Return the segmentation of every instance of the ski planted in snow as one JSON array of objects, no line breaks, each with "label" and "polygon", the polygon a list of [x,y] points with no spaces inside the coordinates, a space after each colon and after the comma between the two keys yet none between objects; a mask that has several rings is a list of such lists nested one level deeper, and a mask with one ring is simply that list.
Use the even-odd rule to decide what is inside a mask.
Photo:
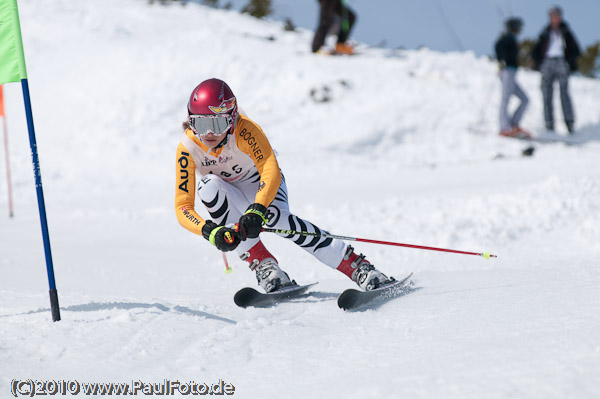
[{"label": "ski planted in snow", "polygon": [[390,300],[407,294],[415,290],[412,286],[412,282],[411,278],[413,274],[411,273],[400,281],[393,281],[376,289],[368,291],[362,291],[354,289],[346,289],[338,298],[338,306],[344,310],[355,310],[357,309],[380,305]]},{"label": "ski planted in snow", "polygon": [[295,298],[303,294],[311,287],[318,283],[314,283],[305,285],[300,285],[293,283],[295,285],[285,286],[275,291],[268,293],[262,293],[251,287],[246,287],[239,290],[234,296],[234,302],[240,307],[244,308],[252,306],[255,307],[267,307],[272,306],[283,300],[287,300]]}]

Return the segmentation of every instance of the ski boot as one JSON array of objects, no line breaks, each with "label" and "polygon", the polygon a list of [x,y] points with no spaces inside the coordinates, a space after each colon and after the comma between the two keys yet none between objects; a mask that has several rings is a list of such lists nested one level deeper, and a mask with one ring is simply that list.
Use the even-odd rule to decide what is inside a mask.
[{"label": "ski boot", "polygon": [[499,134],[500,136],[507,137],[522,139],[532,139],[533,137],[531,133],[525,130],[518,126],[514,126],[510,129],[506,130],[502,130]]},{"label": "ski boot", "polygon": [[333,53],[336,54],[346,55],[350,55],[354,54],[354,50],[353,46],[345,43],[337,43],[335,49]]},{"label": "ski boot", "polygon": [[391,279],[379,271],[367,260],[363,254],[357,255],[352,246],[348,245],[344,256],[337,269],[352,279],[359,287],[365,291],[376,289],[381,285],[394,280]]},{"label": "ski boot", "polygon": [[289,277],[278,265],[277,261],[274,257],[264,246],[260,240],[251,249],[241,255],[240,258],[248,263],[251,270],[255,271],[258,284],[268,293],[275,291],[282,287],[287,286],[294,285],[296,281],[291,281]]}]

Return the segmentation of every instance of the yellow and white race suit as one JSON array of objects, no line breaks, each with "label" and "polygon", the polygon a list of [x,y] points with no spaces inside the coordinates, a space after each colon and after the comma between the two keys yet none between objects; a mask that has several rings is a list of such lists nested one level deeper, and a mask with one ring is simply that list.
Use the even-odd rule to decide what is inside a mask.
[{"label": "yellow and white race suit", "polygon": [[[289,209],[287,188],[274,152],[266,136],[260,127],[245,115],[239,114],[234,130],[217,149],[210,149],[195,135],[191,129],[187,129],[177,149],[176,162],[175,209],[178,220],[183,227],[196,234],[201,235],[205,221],[195,210],[196,193],[214,222],[220,225],[231,225],[236,223],[251,203],[259,203],[267,208],[267,227],[285,230],[298,230],[321,233],[317,226],[292,214]],[[331,268],[337,268],[345,254],[346,244],[340,240],[328,238],[293,235],[281,235],[291,240]],[[258,242],[259,238],[244,240],[236,250],[241,257]]]}]

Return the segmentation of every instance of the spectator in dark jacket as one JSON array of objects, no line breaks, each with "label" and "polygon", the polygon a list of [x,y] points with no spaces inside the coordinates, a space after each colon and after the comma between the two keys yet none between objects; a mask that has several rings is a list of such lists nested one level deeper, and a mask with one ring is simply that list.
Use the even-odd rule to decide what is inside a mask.
[{"label": "spectator in dark jacket", "polygon": [[568,90],[568,79],[571,72],[577,70],[577,59],[580,54],[580,49],[574,36],[567,25],[562,19],[562,10],[557,6],[553,6],[549,11],[550,23],[542,32],[532,50],[532,56],[536,70],[540,71],[542,75],[541,86],[543,97],[545,126],[549,130],[554,130],[554,120],[552,102],[554,81],[558,80],[560,88],[560,96],[564,119],[568,132],[573,133],[575,120],[571,99]]},{"label": "spectator in dark jacket", "polygon": [[[521,18],[509,18],[506,22],[506,32],[495,42],[495,49],[496,57],[501,64],[500,77],[502,84],[502,94],[500,110],[500,135],[510,137],[530,137],[531,135],[520,127],[519,123],[528,104],[528,98],[516,81],[516,74],[518,66],[518,57],[519,49],[516,36],[520,33],[523,24]],[[520,104],[513,114],[509,116],[508,109],[509,98],[513,95],[517,96],[520,100]]]},{"label": "spectator in dark jacket", "polygon": [[334,23],[336,16],[340,21],[337,37],[337,43],[334,53],[339,54],[353,54],[353,47],[346,43],[356,19],[356,15],[348,6],[344,0],[319,0],[320,8],[319,24],[315,33],[312,45],[312,51],[317,53],[324,44],[326,37]]}]

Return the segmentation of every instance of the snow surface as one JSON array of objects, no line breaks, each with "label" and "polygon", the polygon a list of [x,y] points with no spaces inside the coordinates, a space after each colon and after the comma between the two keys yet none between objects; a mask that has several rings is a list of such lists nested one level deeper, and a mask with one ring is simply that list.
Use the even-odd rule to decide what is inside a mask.
[{"label": "snow surface", "polygon": [[[187,380],[233,383],[236,397],[333,398],[599,398],[600,392],[600,82],[575,76],[570,81],[581,145],[543,144],[530,159],[519,155],[526,144],[497,136],[499,89],[495,63],[473,54],[362,48],[356,57],[324,57],[308,53],[312,32],[285,33],[280,24],[194,4],[161,6],[141,0],[20,0],[19,4],[62,320],[52,324],[49,308],[48,287],[20,84],[5,85],[16,217],[9,219],[4,159],[0,164],[0,398],[9,397],[10,380],[27,378],[108,382]],[[285,240],[265,234],[264,240],[291,276],[301,283],[318,282],[313,296],[267,309],[239,309],[231,298],[240,287],[256,285],[254,276],[239,259],[229,256],[234,273],[225,275],[222,257],[205,240],[182,229],[174,216],[174,156],[189,93],[200,81],[216,76],[228,81],[245,111],[263,127],[279,154],[294,212],[337,234],[499,254],[497,260],[369,244],[355,246],[383,271],[399,278],[413,270],[419,291],[371,311],[346,313],[336,307],[337,294],[355,284]],[[536,132],[543,128],[539,73],[520,70],[518,78],[532,101],[522,124]],[[566,134],[559,117],[559,134]]]}]

